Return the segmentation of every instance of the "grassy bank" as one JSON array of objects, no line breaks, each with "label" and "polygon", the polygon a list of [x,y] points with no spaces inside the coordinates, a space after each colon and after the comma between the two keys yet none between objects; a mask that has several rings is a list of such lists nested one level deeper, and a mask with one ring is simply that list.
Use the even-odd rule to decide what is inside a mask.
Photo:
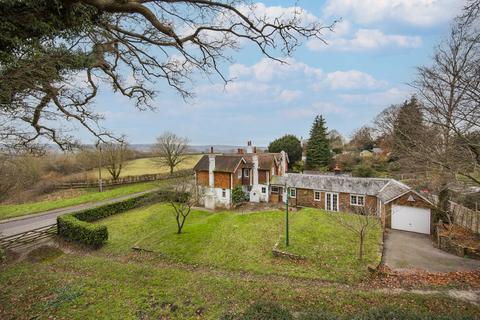
[{"label": "grassy bank", "polygon": [[61,208],[92,202],[100,201],[119,197],[156,188],[160,185],[160,183],[152,182],[147,183],[135,184],[117,187],[100,193],[97,189],[90,189],[82,190],[82,194],[74,197],[55,200],[51,200],[21,204],[5,205],[0,205],[0,220],[51,210]]},{"label": "grassy bank", "polygon": [[[226,312],[234,313],[241,312],[255,301],[267,301],[276,303],[294,312],[332,313],[350,318],[376,308],[387,309],[395,315],[397,310],[419,313],[427,313],[436,316],[445,315],[454,320],[460,315],[474,317],[480,313],[480,307],[459,301],[453,301],[441,295],[420,295],[405,293],[394,294],[386,292],[368,291],[352,287],[324,286],[291,278],[247,277],[241,274],[218,273],[214,270],[185,268],[151,262],[143,255],[130,257],[120,261],[101,256],[85,256],[65,254],[58,257],[49,257],[45,261],[25,262],[0,270],[0,319],[11,319],[53,318],[62,319],[218,319]],[[328,319],[319,317],[307,319]]]},{"label": "grassy bank", "polygon": [[[230,212],[211,213],[198,210],[192,211],[185,225],[183,234],[177,235],[172,209],[169,205],[159,204],[110,217],[97,223],[108,226],[109,234],[109,241],[102,251],[117,254],[129,252],[133,246],[152,251],[177,262],[220,267],[235,270],[242,270],[265,274],[286,275],[351,283],[361,280],[366,273],[366,264],[377,262],[380,258],[378,250],[381,234],[380,228],[374,231],[366,241],[366,254],[364,262],[359,262],[356,257],[357,249],[355,238],[332,220],[328,218],[329,213],[319,210],[303,210],[291,215],[291,237],[292,249],[300,248],[311,253],[307,261],[300,263],[274,258],[271,252],[273,247],[283,232],[284,224],[284,212],[275,211],[241,214]],[[310,233],[315,241],[305,241],[306,232]]]}]

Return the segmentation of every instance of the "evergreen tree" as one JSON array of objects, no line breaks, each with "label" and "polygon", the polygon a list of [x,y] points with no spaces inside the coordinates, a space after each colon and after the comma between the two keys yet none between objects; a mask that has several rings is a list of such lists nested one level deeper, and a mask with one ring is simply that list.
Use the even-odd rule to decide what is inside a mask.
[{"label": "evergreen tree", "polygon": [[310,136],[307,147],[306,152],[306,169],[312,170],[319,169],[323,167],[329,166],[332,158],[330,147],[330,142],[327,135],[327,129],[325,125],[325,121],[323,117],[317,115],[313,123],[312,127],[310,131]]},{"label": "evergreen tree", "polygon": [[418,141],[425,132],[423,117],[420,104],[415,96],[411,96],[410,100],[404,102],[404,103],[400,108],[394,124],[393,133],[393,140],[392,159],[398,160],[402,158],[409,157],[409,152],[415,149]]},{"label": "evergreen tree", "polygon": [[297,161],[301,160],[302,154],[302,148],[300,140],[296,136],[289,134],[286,135],[271,142],[268,147],[268,152],[278,153],[284,150],[288,155],[291,165],[295,164]]}]

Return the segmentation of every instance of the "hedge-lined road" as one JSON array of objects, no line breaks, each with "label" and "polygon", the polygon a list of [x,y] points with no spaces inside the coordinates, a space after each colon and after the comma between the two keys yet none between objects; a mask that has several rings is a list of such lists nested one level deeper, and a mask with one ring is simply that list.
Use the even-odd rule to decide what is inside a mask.
[{"label": "hedge-lined road", "polygon": [[118,202],[154,191],[155,189],[149,190],[111,199],[68,207],[30,215],[0,221],[0,237],[8,236],[32,230],[38,228],[56,223],[56,218],[61,215],[92,208],[107,204]]}]

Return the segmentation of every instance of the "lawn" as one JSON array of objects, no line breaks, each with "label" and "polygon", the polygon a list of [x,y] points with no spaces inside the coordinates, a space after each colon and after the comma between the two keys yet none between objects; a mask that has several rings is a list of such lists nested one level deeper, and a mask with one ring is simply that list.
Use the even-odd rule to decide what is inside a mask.
[{"label": "lawn", "polygon": [[[141,158],[133,160],[127,162],[122,170],[120,177],[131,176],[135,176],[149,174],[154,174],[169,173],[169,167],[161,164],[158,160],[158,158]],[[188,155],[186,159],[178,165],[175,169],[175,171],[186,169],[190,169],[194,167],[202,155]],[[87,173],[87,178],[93,179],[98,177],[98,169],[94,169]],[[106,169],[102,169],[102,177],[109,179],[110,175]]]},{"label": "lawn", "polygon": [[[351,283],[361,280],[367,272],[366,264],[379,262],[379,244],[381,237],[380,227],[366,240],[366,259],[361,263],[356,260],[356,239],[327,216],[331,214],[320,210],[306,209],[291,214],[291,236],[292,250],[302,250],[310,252],[309,259],[301,263],[273,257],[271,252],[274,245],[279,239],[284,227],[284,213],[280,211],[273,211],[244,214],[229,212],[212,213],[199,210],[192,211],[181,235],[176,235],[176,226],[172,209],[167,204],[159,204],[110,217],[97,223],[107,225],[109,232],[109,242],[101,251],[116,254],[122,254],[130,251],[133,245],[154,252],[173,261],[254,272],[254,273],[284,275]],[[307,240],[308,234],[312,234],[312,240]]]},{"label": "lawn", "polygon": [[85,189],[81,195],[70,198],[20,204],[4,205],[0,205],[0,220],[51,210],[75,205],[92,202],[100,201],[110,199],[127,195],[148,190],[153,189],[159,186],[160,182],[150,182],[148,183],[144,183],[122,186],[107,190],[101,193],[96,189]]},{"label": "lawn", "polygon": [[[0,267],[0,319],[189,319],[218,319],[224,313],[240,312],[256,301],[274,302],[294,312],[300,312],[299,320],[328,318],[308,318],[300,316],[306,312],[341,314],[346,320],[374,309],[386,309],[397,317],[400,311],[415,313],[429,313],[437,316],[444,315],[448,319],[455,319],[460,314],[474,319],[480,312],[480,307],[460,301],[451,300],[442,295],[426,295],[407,293],[391,293],[345,286],[316,284],[302,279],[270,277],[253,277],[238,273],[227,273],[208,269],[188,268],[172,265],[155,263],[149,260],[147,255],[131,255],[121,260],[99,255],[65,254],[61,255],[49,254],[45,261],[33,259],[7,267]],[[384,315],[383,319],[392,318]],[[424,319],[418,316],[414,319]]]}]

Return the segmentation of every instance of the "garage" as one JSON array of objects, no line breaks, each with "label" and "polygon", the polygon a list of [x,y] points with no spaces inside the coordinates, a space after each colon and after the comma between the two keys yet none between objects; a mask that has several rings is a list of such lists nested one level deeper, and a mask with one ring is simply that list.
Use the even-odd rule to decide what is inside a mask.
[{"label": "garage", "polygon": [[426,208],[407,206],[397,205],[393,205],[391,213],[391,228],[394,229],[426,234],[430,234],[431,218],[431,214],[430,209]]}]

